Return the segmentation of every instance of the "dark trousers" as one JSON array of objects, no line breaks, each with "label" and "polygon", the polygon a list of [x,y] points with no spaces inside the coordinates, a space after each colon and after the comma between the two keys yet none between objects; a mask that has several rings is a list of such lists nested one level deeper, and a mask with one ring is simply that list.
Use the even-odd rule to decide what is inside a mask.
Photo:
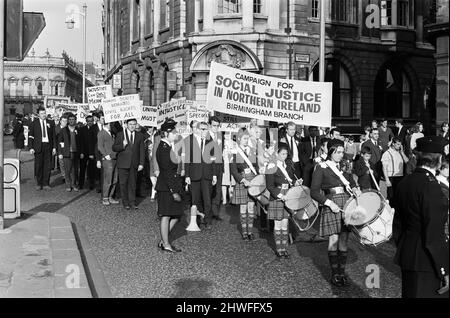
[{"label": "dark trousers", "polygon": [[219,172],[219,176],[217,176],[217,182],[215,186],[213,187],[212,192],[212,215],[215,216],[219,216],[220,212],[220,208],[222,201],[222,184],[223,174]]},{"label": "dark trousers", "polygon": [[191,187],[192,205],[196,205],[199,210],[201,211],[200,205],[203,203],[203,212],[205,215],[205,223],[212,223],[212,200],[211,202],[212,194],[212,180],[207,180],[203,179],[198,181],[191,181]]},{"label": "dark trousers", "polygon": [[49,143],[42,143],[42,149],[40,153],[35,153],[35,173],[36,181],[38,186],[49,186],[50,180],[50,175],[52,167],[52,150]]},{"label": "dark trousers", "polygon": [[118,175],[116,167],[116,160],[103,160],[102,163],[102,174],[103,178],[102,183],[102,198],[108,198],[113,197],[116,186],[118,178]]},{"label": "dark trousers", "polygon": [[118,170],[118,175],[120,187],[122,202],[124,206],[131,205],[136,205],[136,188],[137,168],[124,169],[120,168]]},{"label": "dark trousers", "polygon": [[79,182],[78,178],[79,170],[79,154],[77,153],[72,153],[71,152],[70,157],[64,158],[65,180],[66,188],[73,188],[77,186],[78,186]]},{"label": "dark trousers", "polygon": [[80,166],[79,181],[79,185],[81,189],[82,187],[83,189],[86,176],[86,169],[87,171],[87,176],[89,181],[90,187],[94,187],[95,186],[96,174],[96,160],[94,159],[90,159],[85,155],[84,159],[80,159]]},{"label": "dark trousers", "polygon": [[387,188],[387,201],[388,199],[391,207],[395,207],[395,197],[394,195],[396,191],[397,187],[399,183],[402,179],[404,177],[390,177],[389,179],[392,185],[392,186]]},{"label": "dark trousers", "polygon": [[295,172],[295,177],[297,178],[301,178],[302,176],[301,163],[299,162],[292,162],[293,168],[294,174]]},{"label": "dark trousers", "polygon": [[[312,160],[308,160],[308,162],[304,164],[301,165],[302,174],[301,177],[303,180],[303,185],[311,188],[313,169],[314,171],[314,166]],[[300,177],[299,175],[296,176]]]},{"label": "dark trousers", "polygon": [[402,270],[402,298],[448,298],[449,294],[448,292],[440,296],[436,291],[440,288],[440,280],[434,273],[430,272],[422,272],[408,271]]}]

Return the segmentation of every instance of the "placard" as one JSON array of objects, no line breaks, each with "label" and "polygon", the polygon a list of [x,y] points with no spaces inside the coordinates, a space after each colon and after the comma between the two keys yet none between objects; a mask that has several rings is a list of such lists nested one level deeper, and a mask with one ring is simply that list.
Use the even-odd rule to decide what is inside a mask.
[{"label": "placard", "polygon": [[156,106],[142,106],[142,111],[140,119],[138,122],[141,126],[150,127],[157,127],[157,116],[158,112]]},{"label": "placard", "polygon": [[105,117],[105,123],[107,123],[131,119],[133,118],[138,119],[141,117],[142,102],[139,98],[139,94],[133,94],[131,95],[126,95],[114,97],[110,99],[104,99],[102,102],[102,106]]},{"label": "placard", "polygon": [[105,99],[109,99],[113,98],[112,90],[110,85],[104,85],[100,86],[88,87],[86,88],[87,94],[87,98],[90,109],[90,111],[94,111],[101,110],[102,104],[102,100]]}]

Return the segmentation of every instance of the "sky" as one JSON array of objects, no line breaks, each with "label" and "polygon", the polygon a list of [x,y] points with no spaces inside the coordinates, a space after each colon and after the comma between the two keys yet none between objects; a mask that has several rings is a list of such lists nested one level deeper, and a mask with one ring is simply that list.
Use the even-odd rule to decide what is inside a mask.
[{"label": "sky", "polygon": [[92,61],[100,66],[101,62],[101,55],[103,52],[103,36],[101,24],[102,20],[102,0],[87,0],[83,1],[75,0],[23,0],[23,10],[27,12],[42,12],[46,21],[46,25],[30,51],[34,48],[37,56],[43,56],[48,48],[51,55],[59,57],[64,50],[73,58],[77,61],[82,62],[83,34],[82,16],[75,14],[72,16],[79,17],[79,27],[71,30],[67,29],[65,22],[67,16],[71,16],[71,12],[75,12],[70,8],[78,8],[81,13],[85,2],[87,6],[87,19],[86,62]]}]

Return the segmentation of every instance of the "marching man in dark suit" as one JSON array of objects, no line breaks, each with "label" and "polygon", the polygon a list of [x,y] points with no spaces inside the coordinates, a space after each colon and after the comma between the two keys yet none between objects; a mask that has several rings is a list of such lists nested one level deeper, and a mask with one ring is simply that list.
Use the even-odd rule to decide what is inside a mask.
[{"label": "marching man in dark suit", "polygon": [[87,116],[86,121],[87,125],[81,128],[80,131],[81,138],[80,139],[81,144],[80,145],[81,149],[79,149],[80,155],[80,172],[79,181],[80,189],[82,189],[84,185],[86,173],[86,168],[89,182],[89,187],[91,191],[95,187],[96,173],[96,157],[95,159],[96,151],[97,135],[99,131],[97,125],[94,125],[94,121],[93,116]]},{"label": "marching man in dark suit", "polygon": [[285,145],[288,149],[288,164],[292,166],[295,174],[297,178],[302,178],[301,164],[299,154],[299,148],[300,140],[297,136],[296,126],[294,122],[289,122],[286,126],[286,131],[285,142],[280,142],[280,146]]},{"label": "marching man in dark suit", "polygon": [[381,161],[382,155],[382,148],[378,141],[379,137],[379,133],[378,128],[371,128],[370,137],[370,139],[366,141],[361,145],[361,149],[365,147],[369,148],[371,153],[370,164],[374,166],[374,170],[376,173],[375,177],[378,184],[379,184],[380,178],[382,174],[382,165]]},{"label": "marching man in dark suit", "polygon": [[[402,298],[432,298],[439,297],[448,298],[449,274],[449,249],[448,240],[445,234],[445,225],[447,218],[449,205],[447,199],[444,195],[436,178],[436,170],[440,167],[444,144],[442,137],[424,137],[417,140],[417,168],[412,174],[405,177],[399,184],[395,195],[396,199],[396,209],[394,217],[393,234],[397,247],[397,252],[395,256],[395,262],[402,268]],[[436,291],[446,287],[446,292],[441,294]]]},{"label": "marching man in dark suit", "polygon": [[207,138],[208,134],[208,124],[203,122],[196,125],[199,131],[198,135],[192,134],[184,140],[186,149],[185,156],[185,182],[191,186],[192,205],[198,208],[203,205],[203,212],[205,215],[205,221],[204,219],[206,229],[210,229],[212,222],[212,193],[213,187],[217,182],[217,176],[214,153],[214,142],[211,138]]},{"label": "marching man in dark suit", "polygon": [[35,166],[34,166],[37,185],[35,190],[40,190],[44,189],[46,190],[50,189],[50,176],[52,160],[52,155],[56,155],[56,143],[54,129],[54,124],[46,119],[46,112],[45,108],[41,107],[38,110],[38,114],[39,118],[35,119],[30,125],[29,138],[30,153],[35,155]]},{"label": "marching man in dark suit", "polygon": [[299,148],[299,152],[302,174],[303,184],[308,187],[311,187],[312,176],[314,165],[313,161],[317,156],[320,145],[318,134],[319,132],[317,127],[311,126],[308,128],[309,132],[309,137],[302,138]]},{"label": "marching man in dark suit", "polygon": [[220,123],[220,119],[214,116],[209,119],[210,129],[210,135],[212,139],[215,143],[215,149],[217,152],[215,156],[216,158],[217,182],[213,188],[212,199],[212,217],[220,222],[222,219],[220,216],[220,208],[222,200],[222,182],[224,170],[223,155],[224,145],[224,141],[223,132],[219,131]]},{"label": "marching man in dark suit", "polygon": [[124,129],[118,133],[112,148],[113,152],[117,152],[117,164],[119,181],[123,206],[127,210],[133,209],[137,211],[136,198],[136,192],[137,172],[143,170],[145,157],[144,150],[144,139],[143,135],[135,130],[137,123],[137,119],[129,119],[126,123],[127,128],[124,127]]}]

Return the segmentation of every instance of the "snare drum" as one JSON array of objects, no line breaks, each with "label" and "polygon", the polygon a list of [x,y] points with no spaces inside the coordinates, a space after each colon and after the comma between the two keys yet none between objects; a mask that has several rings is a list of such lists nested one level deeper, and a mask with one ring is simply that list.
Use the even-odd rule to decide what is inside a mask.
[{"label": "snare drum", "polygon": [[305,186],[295,186],[288,190],[285,196],[285,204],[286,208],[290,211],[294,220],[304,221],[309,219],[313,217],[318,211],[318,206],[317,202],[312,199],[310,195],[310,189]]},{"label": "snare drum", "polygon": [[260,204],[264,206],[269,204],[269,200],[270,194],[268,190],[266,188],[266,183],[265,176],[263,175],[257,175],[250,181],[250,185],[248,189],[248,191],[249,195],[253,197],[260,202]]}]

